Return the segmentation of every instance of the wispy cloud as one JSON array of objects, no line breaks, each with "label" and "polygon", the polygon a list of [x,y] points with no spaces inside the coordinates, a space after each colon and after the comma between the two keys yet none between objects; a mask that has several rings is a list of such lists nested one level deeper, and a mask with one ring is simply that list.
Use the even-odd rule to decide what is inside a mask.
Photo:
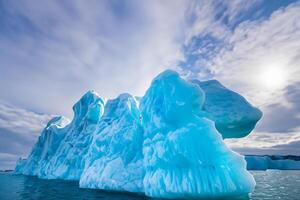
[{"label": "wispy cloud", "polygon": [[[264,15],[260,12],[253,12],[253,7],[262,12],[262,8],[267,7],[271,5],[262,1],[258,1],[250,5],[242,5],[234,2],[229,5],[223,6],[219,4],[219,8],[215,8],[213,3],[207,8],[200,5],[195,12],[200,14],[193,23],[190,40],[186,41],[185,50],[185,58],[182,63],[182,68],[186,71],[190,71],[189,75],[201,78],[214,78],[219,80],[230,88],[246,96],[254,105],[258,105],[266,114],[259,126],[264,132],[267,129],[274,132],[281,131],[289,132],[289,130],[299,125],[299,120],[294,117],[300,115],[298,107],[300,96],[294,94],[296,93],[300,75],[300,46],[298,45],[300,41],[300,6],[299,2],[293,3],[287,6],[280,7],[273,12]],[[283,111],[281,115],[274,118],[284,120],[280,123],[272,120],[274,115],[279,110]],[[208,12],[212,13],[213,17],[209,17]],[[239,19],[233,17],[238,15]],[[223,14],[220,13],[223,7]],[[259,9],[256,5],[260,5]]]},{"label": "wispy cloud", "polygon": [[[113,1],[92,1],[88,3],[79,1],[73,2],[50,1],[44,2],[18,1],[20,2],[7,2],[1,6],[1,21],[5,28],[0,31],[0,59],[2,60],[0,77],[1,82],[0,86],[1,92],[0,97],[7,102],[12,102],[16,105],[29,107],[41,111],[51,113],[63,113],[71,116],[71,105],[88,89],[95,89],[99,94],[108,98],[113,97],[123,92],[129,92],[135,95],[142,95],[153,77],[164,69],[174,67],[175,63],[181,55],[180,50],[180,40],[181,24],[184,19],[186,3],[182,1],[176,1],[171,4],[158,1],[145,2],[131,1],[120,3]],[[11,86],[8,92],[7,85]]]},{"label": "wispy cloud", "polygon": [[9,106],[3,105],[0,104],[0,128],[4,129],[8,129],[15,132],[22,134],[36,134],[40,132],[41,128],[42,127],[48,122],[51,117],[50,115],[44,114],[38,114],[27,110]]},{"label": "wispy cloud", "polygon": [[36,141],[41,131],[45,126],[52,116],[45,114],[40,114],[36,113],[26,110],[14,107],[4,105],[0,104],[0,169],[14,168],[13,167],[17,158],[21,156],[26,157],[33,145]]},{"label": "wispy cloud", "polygon": [[259,155],[263,154],[278,155],[298,155],[300,148],[299,143],[300,145],[300,134],[299,130],[295,130],[295,131],[287,133],[283,133],[279,132],[278,133],[270,132],[255,132],[251,134],[245,138],[239,139],[231,139],[225,140],[226,144],[235,150],[243,154],[259,154]]}]

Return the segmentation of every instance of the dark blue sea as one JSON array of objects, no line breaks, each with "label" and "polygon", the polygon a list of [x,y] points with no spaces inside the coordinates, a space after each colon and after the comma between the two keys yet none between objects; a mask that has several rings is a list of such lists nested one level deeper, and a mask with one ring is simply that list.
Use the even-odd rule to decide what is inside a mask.
[{"label": "dark blue sea", "polygon": [[[126,200],[151,199],[141,195],[126,193],[109,192],[98,190],[82,189],[78,188],[78,182],[73,181],[51,180],[44,180],[34,177],[19,175],[14,175],[10,173],[0,173],[0,200],[36,200],[40,199],[45,200],[59,200],[63,199],[82,200],[87,199],[92,200],[96,199],[111,200]],[[253,200],[300,200],[300,171],[289,171],[269,170],[267,171],[253,171],[251,172],[254,176],[257,183],[255,191],[248,199]]]}]

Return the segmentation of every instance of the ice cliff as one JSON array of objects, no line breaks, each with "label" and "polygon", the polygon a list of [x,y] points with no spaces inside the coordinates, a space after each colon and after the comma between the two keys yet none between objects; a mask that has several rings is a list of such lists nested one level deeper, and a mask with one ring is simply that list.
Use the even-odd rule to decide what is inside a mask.
[{"label": "ice cliff", "polygon": [[35,175],[41,178],[54,179],[79,180],[85,165],[85,160],[84,158],[88,150],[92,138],[92,134],[97,126],[96,126],[103,112],[104,101],[93,91],[89,91],[73,106],[74,116],[73,120],[70,123],[68,119],[61,117],[55,117],[49,121],[46,127],[41,134],[31,153],[22,167],[22,173],[26,175]]},{"label": "ice cliff", "polygon": [[143,192],[143,185],[142,181],[143,177],[143,155],[142,151],[143,141],[143,128],[140,119],[140,112],[135,98],[128,94],[121,94],[118,98],[108,101],[105,106],[105,110],[97,129],[94,133],[90,148],[86,156],[86,164],[82,175],[80,179],[80,187],[95,188],[113,190],[135,192]]},{"label": "ice cliff", "polygon": [[49,121],[47,125],[42,132],[40,137],[39,137],[37,142],[33,148],[29,156],[26,161],[24,160],[20,161],[21,166],[17,164],[17,167],[22,167],[22,173],[26,175],[35,175],[39,176],[47,171],[50,165],[50,159],[57,154],[56,152],[64,137],[66,133],[61,129],[70,121],[63,117],[55,117]]},{"label": "ice cliff", "polygon": [[144,96],[138,100],[129,94],[122,94],[115,99],[106,102],[93,91],[86,93],[73,107],[74,117],[71,122],[62,117],[57,117],[51,120],[43,131],[27,160],[19,159],[14,173],[36,176],[47,179],[56,179],[79,180],[80,187],[144,193],[148,196],[162,198],[211,198],[229,196],[242,196],[252,192],[256,183],[251,174],[247,172],[244,158],[231,150],[224,144],[223,139],[244,137],[250,133],[262,114],[258,109],[253,107],[240,95],[229,90],[216,81],[184,80],[175,71],[167,70],[156,77]]}]

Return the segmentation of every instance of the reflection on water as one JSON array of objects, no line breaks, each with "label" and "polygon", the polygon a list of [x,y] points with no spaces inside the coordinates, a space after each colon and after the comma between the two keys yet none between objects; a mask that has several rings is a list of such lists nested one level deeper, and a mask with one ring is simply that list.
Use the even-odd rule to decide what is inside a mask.
[{"label": "reflection on water", "polygon": [[[78,182],[71,181],[51,180],[44,180],[34,177],[18,175],[14,175],[6,173],[0,173],[0,200],[12,200],[16,199],[23,200],[33,200],[40,199],[47,200],[70,199],[82,199],[127,200],[148,199],[150,198],[140,195],[127,193],[105,192],[107,191],[83,189],[78,188]],[[255,191],[250,198],[252,200],[274,200],[278,199],[285,200],[295,200],[300,199],[300,171],[276,171],[255,171],[251,172],[255,177],[257,184]]]}]

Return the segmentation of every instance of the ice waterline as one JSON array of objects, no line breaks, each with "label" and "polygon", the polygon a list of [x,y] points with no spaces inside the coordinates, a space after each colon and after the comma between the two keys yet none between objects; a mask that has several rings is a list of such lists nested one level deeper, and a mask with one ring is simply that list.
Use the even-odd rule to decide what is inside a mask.
[{"label": "ice waterline", "polygon": [[223,139],[244,137],[250,133],[262,115],[261,111],[253,107],[240,95],[227,89],[215,80],[202,82],[198,80],[185,80],[176,72],[167,70],[156,77],[144,96],[139,100],[129,94],[122,94],[117,98],[106,102],[93,91],[87,92],[73,107],[74,117],[71,123],[63,117],[56,117],[49,122],[26,160],[19,159],[14,172],[18,174],[33,175],[46,179],[79,180],[80,187],[143,193],[150,197],[167,198],[216,198],[230,196],[246,196],[254,190],[255,182],[252,176],[246,169],[246,164],[244,157],[234,152],[225,145]]}]

